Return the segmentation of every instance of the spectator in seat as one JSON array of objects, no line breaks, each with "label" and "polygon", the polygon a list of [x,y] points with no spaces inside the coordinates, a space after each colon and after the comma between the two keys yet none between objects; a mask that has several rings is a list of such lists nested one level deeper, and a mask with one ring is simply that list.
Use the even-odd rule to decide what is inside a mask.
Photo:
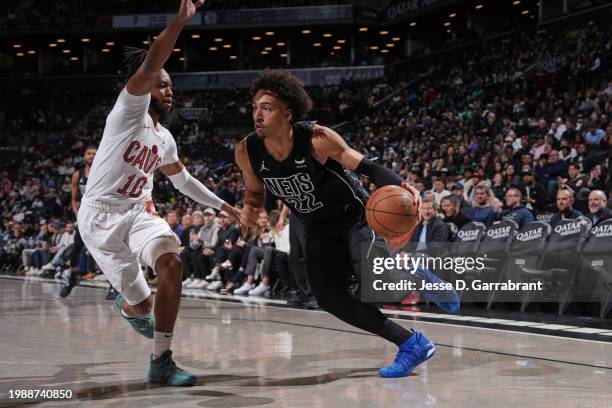
[{"label": "spectator in seat", "polygon": [[590,192],[588,200],[588,204],[590,213],[586,216],[591,220],[593,227],[600,223],[608,219],[612,218],[612,210],[607,208],[607,199],[606,195],[603,191],[599,190],[595,190]]},{"label": "spectator in seat", "polygon": [[498,220],[506,218],[510,218],[517,222],[520,228],[535,220],[531,211],[524,206],[521,205],[522,195],[521,191],[518,188],[512,187],[506,191],[505,196],[506,209],[499,212],[496,218]]},{"label": "spectator in seat", "polygon": [[460,211],[464,213],[465,213],[467,209],[471,207],[471,205],[466,199],[464,195],[464,185],[458,182],[454,182],[451,188],[451,193],[459,199],[460,203]]},{"label": "spectator in seat", "polygon": [[560,180],[568,177],[567,167],[567,163],[560,159],[560,153],[556,150],[552,150],[549,155],[549,162],[544,166],[543,171],[546,178],[542,182],[546,184],[549,197],[556,197],[556,192],[557,192]]},{"label": "spectator in seat", "polygon": [[174,233],[176,234],[180,240],[182,236],[185,229],[185,227],[178,222],[178,217],[176,211],[172,210],[167,212],[166,220],[169,225]]},{"label": "spectator in seat", "polygon": [[559,189],[556,200],[558,212],[554,214],[551,218],[550,223],[552,227],[561,220],[564,219],[574,219],[578,217],[583,215],[581,212],[573,208],[574,200],[574,193],[567,189]]},{"label": "spectator in seat", "polygon": [[533,173],[529,167],[524,167],[521,172],[522,180],[521,192],[523,197],[521,202],[530,210],[542,211],[547,207],[549,200],[547,190],[543,184],[536,181]]},{"label": "spectator in seat", "polygon": [[66,225],[60,222],[57,222],[55,227],[59,232],[59,238],[56,246],[52,247],[49,251],[54,254],[53,260],[43,267],[43,271],[54,271],[54,270],[62,267],[64,263],[64,254],[66,250],[74,244],[74,224],[70,223]]},{"label": "spectator in seat", "polygon": [[194,212],[192,216],[194,220],[199,219],[203,220],[203,224],[199,226],[195,225],[191,230],[189,236],[190,247],[193,252],[192,257],[193,275],[187,279],[183,286],[192,289],[201,289],[207,286],[205,277],[212,272],[213,264],[213,258],[219,239],[219,232],[220,226],[215,217],[215,210],[209,207],[205,209],[203,213],[198,211]]},{"label": "spectator in seat", "polygon": [[490,189],[487,185],[482,184],[476,186],[474,189],[474,198],[472,207],[468,208],[466,212],[467,216],[474,221],[481,222],[487,226],[491,224],[495,216],[493,208],[491,205],[492,193]]},{"label": "spectator in seat", "polygon": [[446,189],[445,186],[445,180],[442,178],[437,178],[433,183],[433,187],[431,191],[437,203],[440,203],[442,199],[443,198],[447,196],[451,195],[451,192]]},{"label": "spectator in seat", "polygon": [[460,211],[460,201],[456,196],[452,195],[443,198],[441,202],[441,207],[444,214],[444,222],[449,222],[455,224],[459,230],[466,224],[472,221],[469,217]]},{"label": "spectator in seat", "polygon": [[421,204],[421,213],[422,219],[415,229],[411,238],[411,242],[416,243],[416,250],[425,253],[432,255],[437,254],[441,246],[440,243],[449,241],[449,230],[447,226],[441,218],[437,216],[437,207],[434,199],[424,198]]}]

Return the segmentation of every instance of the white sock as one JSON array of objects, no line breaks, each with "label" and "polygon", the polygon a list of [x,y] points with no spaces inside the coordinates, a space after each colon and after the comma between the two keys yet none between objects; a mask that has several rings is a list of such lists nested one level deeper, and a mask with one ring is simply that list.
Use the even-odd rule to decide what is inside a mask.
[{"label": "white sock", "polygon": [[154,349],[153,353],[156,358],[159,358],[165,351],[170,350],[173,336],[173,333],[166,333],[162,332],[154,331]]}]

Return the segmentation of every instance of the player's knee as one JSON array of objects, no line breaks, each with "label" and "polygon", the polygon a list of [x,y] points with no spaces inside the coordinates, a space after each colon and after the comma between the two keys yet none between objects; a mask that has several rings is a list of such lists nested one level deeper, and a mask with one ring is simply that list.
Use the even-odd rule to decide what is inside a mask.
[{"label": "player's knee", "polygon": [[176,254],[172,253],[167,253],[159,257],[156,264],[156,273],[166,273],[173,276],[179,276],[182,271],[182,262]]}]

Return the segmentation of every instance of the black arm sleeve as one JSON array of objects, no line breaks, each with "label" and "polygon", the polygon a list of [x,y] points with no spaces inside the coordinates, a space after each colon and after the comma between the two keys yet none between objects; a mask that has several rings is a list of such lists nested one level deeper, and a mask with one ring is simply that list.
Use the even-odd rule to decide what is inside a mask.
[{"label": "black arm sleeve", "polygon": [[355,171],[358,174],[367,176],[377,187],[382,187],[388,185],[395,185],[400,186],[402,181],[398,174],[391,170],[383,166],[376,164],[364,157],[358,166]]}]

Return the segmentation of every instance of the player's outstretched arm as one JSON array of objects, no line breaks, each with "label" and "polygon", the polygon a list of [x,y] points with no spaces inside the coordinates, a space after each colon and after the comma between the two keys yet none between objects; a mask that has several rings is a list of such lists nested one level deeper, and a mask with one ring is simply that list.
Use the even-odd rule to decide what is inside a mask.
[{"label": "player's outstretched arm", "polygon": [[198,8],[204,4],[205,0],[182,0],[176,16],[159,35],[150,48],[144,61],[137,71],[127,82],[126,87],[129,94],[137,96],[148,94],[153,87],[157,78],[158,74],[171,54],[181,31],[186,22],[193,16]]},{"label": "player's outstretched arm", "polygon": [[231,206],[218,197],[210,190],[188,172],[181,162],[177,162],[159,167],[160,171],[169,178],[175,187],[183,194],[189,197],[195,201],[205,206],[209,206],[219,210],[226,211],[235,222],[240,222],[240,211]]},{"label": "player's outstretched arm", "polygon": [[[399,186],[410,191],[414,199],[413,206],[420,209],[420,192],[414,187],[403,181],[400,176],[390,169],[372,162],[366,158],[360,153],[348,146],[345,140],[336,132],[326,127],[315,125],[312,139],[314,154],[316,159],[323,163],[329,158],[337,161],[350,170],[358,174],[367,176],[377,187],[382,187],[388,185],[394,185]],[[404,242],[410,239],[411,231],[405,235],[394,239],[395,241]],[[420,214],[416,216],[420,219]]]},{"label": "player's outstretched arm", "polygon": [[263,183],[254,173],[251,165],[246,146],[246,139],[244,139],[235,146],[235,160],[243,174],[245,189],[244,207],[241,212],[240,222],[243,234],[245,234],[249,226],[256,226],[260,209],[265,206],[265,189]]}]

